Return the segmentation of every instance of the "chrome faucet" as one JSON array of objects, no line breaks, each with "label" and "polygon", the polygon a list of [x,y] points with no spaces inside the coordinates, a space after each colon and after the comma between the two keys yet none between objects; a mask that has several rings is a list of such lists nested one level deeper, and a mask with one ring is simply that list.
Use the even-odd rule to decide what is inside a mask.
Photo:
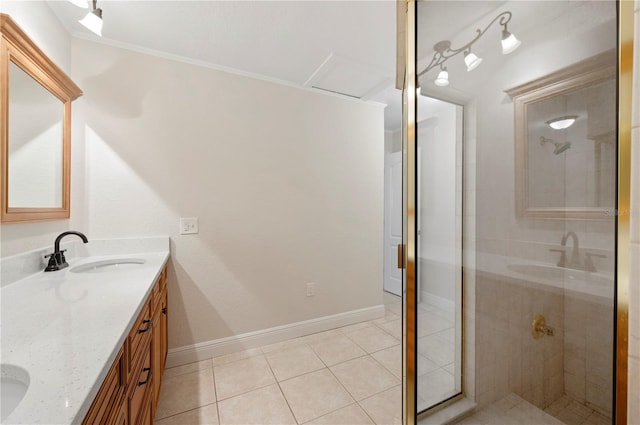
[{"label": "chrome faucet", "polygon": [[593,262],[592,257],[603,258],[607,256],[603,255],[591,253],[586,253],[585,256],[584,263],[581,259],[578,237],[575,233],[571,231],[564,235],[561,240],[561,246],[566,247],[566,244],[569,237],[572,237],[573,244],[570,259],[567,261],[567,255],[566,248],[563,249],[551,249],[548,251],[558,252],[562,254],[557,264],[558,267],[563,267],[590,272],[595,272],[597,271]]},{"label": "chrome faucet", "polygon": [[54,246],[54,252],[45,256],[45,258],[50,258],[47,267],[45,268],[45,272],[57,271],[64,268],[68,267],[68,264],[64,255],[65,250],[60,250],[60,243],[63,238],[68,235],[74,235],[78,236],[82,239],[83,243],[88,243],[88,240],[86,236],[80,232],[74,231],[67,231],[62,233],[55,239]]},{"label": "chrome faucet", "polygon": [[571,231],[566,234],[562,237],[561,244],[562,246],[566,246],[567,240],[570,237],[572,237],[573,246],[570,258],[568,262],[563,266],[566,267],[576,269],[582,269],[582,264],[580,256],[579,247],[579,243],[577,235]]}]

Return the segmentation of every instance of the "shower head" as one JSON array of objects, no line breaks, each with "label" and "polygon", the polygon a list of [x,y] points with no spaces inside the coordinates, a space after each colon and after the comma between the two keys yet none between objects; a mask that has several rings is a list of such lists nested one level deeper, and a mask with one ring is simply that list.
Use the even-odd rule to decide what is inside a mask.
[{"label": "shower head", "polygon": [[559,154],[565,151],[571,147],[571,143],[567,141],[561,144],[559,143],[555,144],[554,154],[558,155]]},{"label": "shower head", "polygon": [[554,140],[546,138],[542,136],[540,138],[540,145],[545,145],[543,144],[549,143],[553,144],[555,148],[553,152],[556,156],[557,155],[567,150],[571,147],[571,142],[567,141],[563,143],[554,141]]}]

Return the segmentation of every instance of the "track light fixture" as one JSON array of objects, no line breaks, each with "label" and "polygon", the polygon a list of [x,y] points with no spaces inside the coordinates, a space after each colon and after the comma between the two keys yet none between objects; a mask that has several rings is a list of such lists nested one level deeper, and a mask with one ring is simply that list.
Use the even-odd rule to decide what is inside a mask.
[{"label": "track light fixture", "polygon": [[519,47],[521,43],[512,33],[508,31],[507,26],[512,17],[511,11],[505,11],[494,18],[483,30],[479,29],[476,30],[477,34],[472,40],[459,48],[452,48],[450,40],[442,40],[435,44],[433,48],[435,52],[430,63],[425,69],[418,73],[417,77],[420,77],[432,69],[438,67],[441,69],[434,83],[439,86],[445,86],[449,84],[448,73],[444,65],[447,60],[461,53],[464,53],[464,61],[468,71],[471,71],[481,64],[482,60],[478,56],[471,52],[472,45],[481,38],[496,21],[503,27],[501,44],[503,54],[508,54],[514,51]]},{"label": "track light fixture", "polygon": [[78,21],[80,23],[88,29],[97,35],[102,37],[102,28],[103,24],[102,15],[102,9],[97,8],[97,0],[92,0],[92,10],[82,19]]},{"label": "track light fixture", "polygon": [[441,65],[441,70],[438,75],[438,76],[434,82],[438,86],[444,87],[449,85],[448,72],[446,67],[442,66]]}]

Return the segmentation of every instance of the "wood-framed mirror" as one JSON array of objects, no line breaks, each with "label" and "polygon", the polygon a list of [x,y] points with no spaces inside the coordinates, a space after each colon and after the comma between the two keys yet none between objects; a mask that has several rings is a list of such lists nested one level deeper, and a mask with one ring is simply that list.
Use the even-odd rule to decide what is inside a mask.
[{"label": "wood-framed mirror", "polygon": [[589,219],[602,220],[611,219],[615,206],[617,120],[616,116],[617,94],[617,57],[615,51],[608,51],[543,77],[506,91],[513,99],[514,109],[516,168],[516,215],[521,218],[556,219]]},{"label": "wood-framed mirror", "polygon": [[2,177],[0,192],[0,221],[5,222],[39,221],[70,218],[71,102],[83,93],[80,89],[28,36],[7,14],[0,14],[0,162]]}]

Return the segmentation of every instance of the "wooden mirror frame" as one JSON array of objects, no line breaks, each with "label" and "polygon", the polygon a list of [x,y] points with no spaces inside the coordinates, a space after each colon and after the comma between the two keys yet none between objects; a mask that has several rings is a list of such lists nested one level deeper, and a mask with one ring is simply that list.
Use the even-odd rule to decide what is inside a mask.
[{"label": "wooden mirror frame", "polygon": [[[71,102],[81,95],[82,91],[28,36],[7,14],[0,14],[0,129],[0,163],[2,178],[0,193],[0,221],[5,222],[39,221],[70,218],[70,158],[71,120]],[[13,208],[9,206],[8,197],[9,132],[8,128],[9,116],[9,67],[11,61],[61,101],[63,117],[63,137],[61,141],[63,150],[62,207],[58,208]]]},{"label": "wooden mirror frame", "polygon": [[564,94],[602,82],[617,76],[617,55],[615,48],[540,78],[505,91],[508,95],[512,97],[514,105],[515,136],[516,198],[516,213],[518,218],[547,219],[581,219],[602,220],[611,219],[615,205],[608,207],[533,207],[529,204],[528,190],[529,186],[527,127],[528,123],[527,106],[532,103],[541,101],[555,96]]}]

